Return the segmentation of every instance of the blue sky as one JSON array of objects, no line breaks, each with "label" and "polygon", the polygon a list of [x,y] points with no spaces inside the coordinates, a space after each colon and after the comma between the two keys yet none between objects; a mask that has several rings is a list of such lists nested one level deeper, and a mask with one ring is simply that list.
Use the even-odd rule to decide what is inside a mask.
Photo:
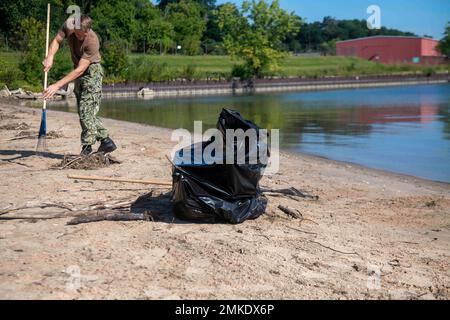
[{"label": "blue sky", "polygon": [[[309,22],[321,21],[324,16],[331,16],[340,19],[365,19],[369,16],[366,13],[367,6],[374,4],[381,8],[381,18],[382,26],[399,29],[403,31],[410,31],[420,35],[430,35],[437,39],[442,38],[442,34],[446,25],[450,20],[450,0],[347,0],[280,0],[280,5],[285,9],[289,11],[295,11],[295,13],[304,18]],[[233,2],[238,4],[242,3],[242,0],[218,0],[217,3]]]}]

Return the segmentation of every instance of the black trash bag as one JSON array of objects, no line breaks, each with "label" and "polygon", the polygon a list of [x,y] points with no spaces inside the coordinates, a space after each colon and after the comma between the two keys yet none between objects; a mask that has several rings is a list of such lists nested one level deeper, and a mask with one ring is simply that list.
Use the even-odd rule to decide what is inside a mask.
[{"label": "black trash bag", "polygon": [[[201,148],[202,154],[204,149],[215,141],[212,139],[178,151],[174,159],[172,201],[175,214],[181,219],[202,222],[228,222],[234,224],[238,224],[250,219],[256,219],[266,211],[267,199],[261,195],[259,184],[266,166],[258,160],[256,164],[250,164],[248,160],[252,152],[257,152],[259,147],[263,147],[265,142],[258,143],[258,148],[246,149],[245,164],[225,164],[226,152],[223,153],[223,164],[194,163],[194,148]],[[224,109],[220,116],[217,126],[220,131],[225,133],[225,129],[241,129],[245,131],[249,129],[260,130],[255,124],[242,118],[240,114],[232,110]],[[178,159],[182,159],[186,152],[190,155],[188,163],[180,163]],[[243,146],[234,144],[235,151]],[[225,148],[225,134],[224,137],[224,150]]]}]

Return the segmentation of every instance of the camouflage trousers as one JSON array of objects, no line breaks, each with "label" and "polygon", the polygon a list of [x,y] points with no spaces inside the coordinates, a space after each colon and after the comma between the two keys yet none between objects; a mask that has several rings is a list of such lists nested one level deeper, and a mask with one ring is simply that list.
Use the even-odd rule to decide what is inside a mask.
[{"label": "camouflage trousers", "polygon": [[77,99],[77,107],[82,131],[81,134],[81,141],[82,145],[93,145],[97,142],[108,137],[108,132],[97,115],[99,111],[102,94],[103,69],[100,64],[96,63],[97,64],[91,64],[82,76],[77,79],[76,78],[74,91]]}]

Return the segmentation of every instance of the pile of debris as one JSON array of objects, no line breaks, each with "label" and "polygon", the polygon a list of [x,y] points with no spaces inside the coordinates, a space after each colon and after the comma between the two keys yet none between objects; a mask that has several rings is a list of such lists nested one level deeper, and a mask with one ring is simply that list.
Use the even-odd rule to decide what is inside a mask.
[{"label": "pile of debris", "polygon": [[[15,140],[24,139],[36,139],[37,137],[37,133],[34,131],[21,131],[16,135]],[[54,130],[47,132],[46,137],[46,139],[55,139],[62,138],[65,136],[59,131],[52,131]]]},{"label": "pile of debris", "polygon": [[68,169],[93,170],[103,168],[115,164],[119,164],[122,162],[117,159],[109,154],[105,154],[100,152],[101,153],[93,153],[87,156],[73,155],[65,155],[62,161],[57,165],[53,167],[56,169],[61,169],[59,170]]},{"label": "pile of debris", "polygon": [[1,130],[26,130],[30,129],[30,127],[27,123],[23,122],[19,122],[21,123],[12,123],[1,126],[0,127]]},{"label": "pile of debris", "polygon": [[4,113],[0,111],[0,120],[11,120],[18,119],[18,118],[15,114],[11,113]]},{"label": "pile of debris", "polygon": [[[11,123],[0,126],[0,130],[19,131],[13,138],[8,140],[9,141],[27,139],[36,139],[38,135],[37,131],[30,130],[30,126],[24,122],[19,122],[17,123]],[[61,131],[56,131],[52,130],[47,133],[46,138],[49,139],[54,139],[63,138],[64,136]],[[8,115],[0,114],[0,116],[3,119],[4,116],[8,117]]]},{"label": "pile of debris", "polygon": [[[42,93],[37,93],[20,88],[16,90],[11,90],[5,85],[3,89],[0,90],[0,97],[5,98],[12,98],[30,100],[42,99]],[[57,99],[61,99],[69,97],[74,97],[73,89],[75,84],[71,83],[66,90],[61,89],[57,91],[56,95],[52,98],[53,100]]]}]

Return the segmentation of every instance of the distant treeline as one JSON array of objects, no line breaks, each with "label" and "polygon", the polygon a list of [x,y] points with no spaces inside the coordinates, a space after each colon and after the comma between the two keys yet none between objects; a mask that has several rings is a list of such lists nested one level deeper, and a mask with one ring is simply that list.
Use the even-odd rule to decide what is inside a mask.
[{"label": "distant treeline", "polygon": [[[155,6],[150,0],[2,0],[0,4],[0,29],[2,37],[0,46],[15,49],[21,49],[24,34],[19,31],[24,27],[22,23],[31,17],[41,22],[45,22],[46,16],[46,3],[50,2],[52,6],[52,31],[54,35],[68,16],[66,10],[70,5],[75,4],[81,8],[81,12],[89,14],[94,20],[94,27],[103,42],[121,42],[129,52],[154,53],[176,53],[189,55],[208,54],[214,54],[219,55],[226,54],[223,44],[225,30],[220,28],[217,13],[223,5],[217,5],[215,0],[159,0]],[[392,29],[382,28],[378,30],[368,30],[365,20],[338,20],[331,17],[326,17],[320,22],[305,22],[299,15],[297,19],[301,22],[300,30],[288,36],[282,43],[282,50],[297,53],[304,52],[319,51],[325,54],[334,54],[336,41],[376,35],[405,35],[411,36],[415,34]]]}]

